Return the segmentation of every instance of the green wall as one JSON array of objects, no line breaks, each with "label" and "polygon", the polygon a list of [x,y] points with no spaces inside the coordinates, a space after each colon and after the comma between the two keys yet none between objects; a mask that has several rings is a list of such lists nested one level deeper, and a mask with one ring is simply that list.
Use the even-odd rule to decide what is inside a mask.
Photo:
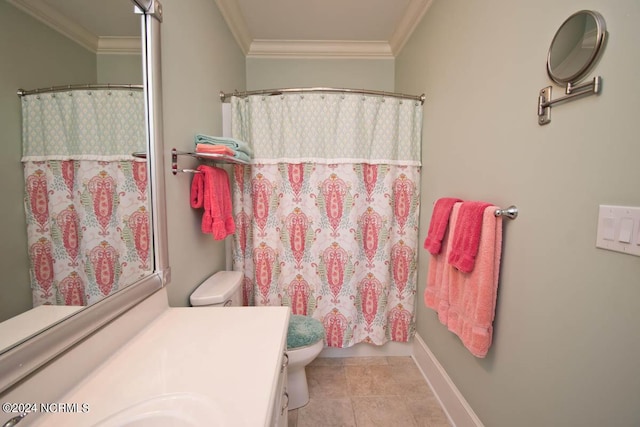
[{"label": "green wall", "polygon": [[[435,312],[418,303],[417,330],[486,427],[640,426],[640,333],[640,258],[595,248],[598,204],[639,206],[640,112],[640,58],[638,26],[640,3],[634,0],[604,1],[542,0],[537,2],[436,0],[396,61],[396,91],[427,94],[424,111],[421,239],[425,238],[434,200],[446,196],[489,201],[504,207],[514,204],[521,210],[517,220],[505,222],[503,253],[493,345],[486,359],[475,359],[438,320]],[[539,90],[552,84],[545,71],[546,53],[556,30],[568,16],[581,9],[599,10],[607,22],[609,37],[602,59],[590,75],[603,75],[603,93],[553,107],[550,125],[537,125],[536,105]],[[427,251],[419,252],[419,295],[424,291],[428,260]],[[563,89],[554,85],[554,98],[563,95]]]},{"label": "green wall", "polygon": [[112,83],[113,84],[128,84],[143,85],[142,59],[141,54],[97,54],[97,83],[104,84]]},{"label": "green wall", "polygon": [[[162,69],[164,124],[165,171],[171,282],[167,288],[170,306],[188,306],[190,293],[210,275],[225,268],[225,251],[224,244],[201,232],[202,211],[190,208],[189,196],[192,174],[180,173],[174,176],[170,171],[170,151],[172,147],[185,152],[194,149],[194,134],[222,135],[220,91],[245,90],[245,58],[227,27],[215,3],[210,0],[190,0],[187,7],[181,0],[163,0],[164,17],[162,27]],[[179,156],[179,168],[195,168],[198,161],[188,156]]]}]

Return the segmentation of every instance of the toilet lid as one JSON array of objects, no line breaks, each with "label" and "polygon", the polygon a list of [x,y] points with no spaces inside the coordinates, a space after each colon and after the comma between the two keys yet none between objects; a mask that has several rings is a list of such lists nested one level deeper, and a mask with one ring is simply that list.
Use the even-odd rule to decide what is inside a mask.
[{"label": "toilet lid", "polygon": [[293,349],[311,345],[323,339],[325,334],[324,328],[321,322],[308,316],[298,315],[292,315],[289,322],[287,338],[287,349]]}]

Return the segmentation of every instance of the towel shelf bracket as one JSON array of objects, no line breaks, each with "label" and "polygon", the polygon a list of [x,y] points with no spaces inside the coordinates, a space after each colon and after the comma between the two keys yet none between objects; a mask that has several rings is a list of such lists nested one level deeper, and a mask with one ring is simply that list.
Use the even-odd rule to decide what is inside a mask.
[{"label": "towel shelf bracket", "polygon": [[171,170],[174,176],[179,172],[186,173],[201,173],[197,170],[193,169],[182,169],[178,167],[178,156],[183,155],[188,155],[203,160],[207,160],[218,163],[235,164],[240,164],[245,165],[249,163],[236,159],[231,156],[221,154],[203,153],[199,153],[179,151],[172,147],[171,154]]}]

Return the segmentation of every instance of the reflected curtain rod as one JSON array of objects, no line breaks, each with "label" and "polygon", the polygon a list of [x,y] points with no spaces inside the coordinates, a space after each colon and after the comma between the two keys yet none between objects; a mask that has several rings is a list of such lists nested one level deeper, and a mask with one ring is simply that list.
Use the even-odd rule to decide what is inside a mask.
[{"label": "reflected curtain rod", "polygon": [[143,90],[143,85],[121,84],[79,84],[75,85],[69,85],[55,86],[47,88],[42,88],[31,90],[17,89],[17,95],[21,97],[26,95],[59,92],[71,90],[96,89],[139,90]]},{"label": "reflected curtain rod", "polygon": [[425,94],[417,95],[410,95],[399,93],[371,90],[339,88],[315,87],[308,88],[286,88],[259,90],[228,93],[220,92],[220,96],[221,102],[226,102],[231,96],[246,97],[252,95],[266,95],[270,96],[279,95],[286,93],[305,93],[314,92],[337,93],[349,93],[360,94],[395,97],[395,98],[415,100],[423,104],[426,98]]}]

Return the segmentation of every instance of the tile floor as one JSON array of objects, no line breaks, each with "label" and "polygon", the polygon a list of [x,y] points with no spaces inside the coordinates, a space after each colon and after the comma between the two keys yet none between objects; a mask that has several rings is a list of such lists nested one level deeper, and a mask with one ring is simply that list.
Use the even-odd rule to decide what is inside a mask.
[{"label": "tile floor", "polygon": [[450,425],[445,414],[415,363],[411,357],[351,357],[347,358],[317,358],[306,369],[310,398],[309,404],[296,410],[289,411],[288,418],[289,427],[322,427],[335,426],[346,427],[350,426],[365,427],[373,426],[390,427],[449,427]]}]

